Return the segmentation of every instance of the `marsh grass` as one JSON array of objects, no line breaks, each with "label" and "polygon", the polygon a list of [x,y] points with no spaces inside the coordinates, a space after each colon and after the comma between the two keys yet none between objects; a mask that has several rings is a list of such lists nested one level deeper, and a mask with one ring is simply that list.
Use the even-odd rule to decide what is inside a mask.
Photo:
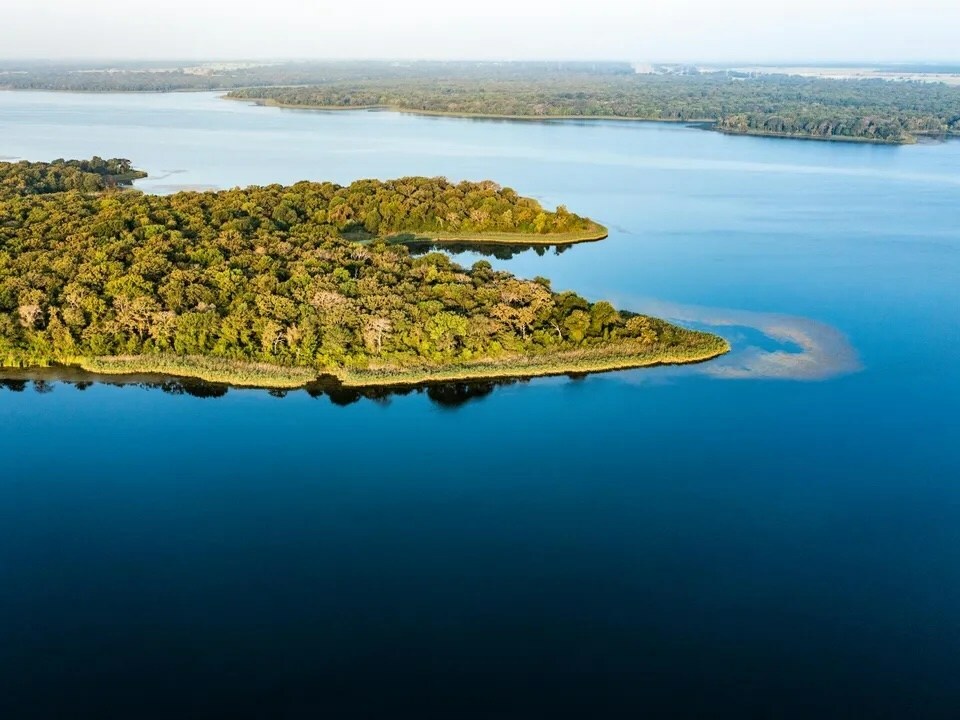
[{"label": "marsh grass", "polygon": [[539,234],[533,233],[487,232],[469,233],[465,232],[449,233],[411,233],[411,237],[392,235],[385,238],[389,241],[403,237],[403,241],[417,242],[430,241],[441,243],[473,242],[478,243],[501,244],[554,245],[563,245],[603,240],[608,237],[608,228],[593,222],[591,227],[582,230],[562,233],[549,233]]},{"label": "marsh grass", "polygon": [[366,369],[338,369],[331,372],[347,387],[407,384],[414,385],[438,381],[527,378],[562,375],[594,373],[662,365],[690,364],[706,361],[729,352],[730,346],[724,338],[706,333],[691,332],[688,344],[681,345],[655,345],[625,344],[600,348],[588,348],[558,352],[547,355],[520,355],[440,366],[427,366],[402,368],[372,365]]},{"label": "marsh grass", "polygon": [[345,239],[362,243],[368,243],[381,238],[389,243],[396,244],[419,243],[429,242],[434,243],[466,243],[520,245],[566,245],[603,240],[608,237],[609,231],[605,226],[591,221],[590,226],[581,230],[561,233],[493,232],[424,232],[414,231],[390,233],[379,237],[360,228],[352,228],[341,232],[340,236]]},{"label": "marsh grass", "polygon": [[280,366],[267,363],[254,363],[211,357],[158,354],[152,355],[99,357],[80,360],[77,364],[85,371],[102,374],[157,374],[195,378],[210,382],[246,387],[274,388],[278,389],[302,387],[316,378],[317,373],[309,368]]},{"label": "marsh grass", "polygon": [[730,348],[727,342],[718,336],[688,330],[682,344],[644,346],[637,343],[562,351],[546,355],[519,355],[442,365],[401,366],[371,363],[366,369],[293,367],[212,357],[163,354],[72,358],[50,358],[19,356],[7,356],[0,360],[0,367],[24,369],[57,366],[76,366],[88,372],[105,375],[161,375],[190,378],[233,386],[275,389],[292,389],[302,387],[317,379],[321,374],[333,376],[345,387],[357,388],[392,385],[418,385],[439,381],[520,378],[592,373],[660,365],[699,363],[726,353]]}]

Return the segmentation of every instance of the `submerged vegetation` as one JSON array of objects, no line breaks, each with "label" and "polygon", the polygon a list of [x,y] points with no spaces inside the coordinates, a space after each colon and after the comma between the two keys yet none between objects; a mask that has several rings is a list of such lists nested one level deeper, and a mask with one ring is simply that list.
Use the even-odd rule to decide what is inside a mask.
[{"label": "submerged vegetation", "polygon": [[[453,184],[441,178],[407,178],[386,182],[363,180],[344,187],[325,182],[155,196],[132,192],[36,192],[41,181],[5,184],[0,203],[0,366],[75,364],[95,371],[184,375],[241,385],[295,387],[322,373],[334,375],[347,385],[414,383],[435,379],[529,376],[703,360],[727,351],[727,343],[717,336],[680,328],[658,319],[616,310],[608,301],[590,302],[572,292],[554,292],[546,279],[521,280],[482,261],[464,269],[439,252],[413,258],[405,246],[387,241],[394,232],[429,234],[452,226],[478,232],[489,230],[533,236],[574,231],[594,224],[561,208],[549,213],[535,202],[489,182]],[[347,238],[360,229],[368,236],[364,244]],[[13,177],[17,170],[3,166],[0,172]],[[51,174],[30,171],[31,179]]]}]

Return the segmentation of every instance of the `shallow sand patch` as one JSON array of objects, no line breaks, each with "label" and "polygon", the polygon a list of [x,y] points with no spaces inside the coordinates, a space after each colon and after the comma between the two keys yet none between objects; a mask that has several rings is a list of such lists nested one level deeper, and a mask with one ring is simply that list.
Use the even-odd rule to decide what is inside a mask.
[{"label": "shallow sand patch", "polygon": [[[730,353],[708,364],[669,369],[673,372],[692,372],[725,379],[781,379],[805,381],[819,381],[856,373],[863,367],[856,351],[844,334],[835,327],[807,317],[722,308],[677,304],[653,300],[618,299],[622,306],[674,322],[701,326],[725,336],[732,346]],[[763,348],[716,329],[737,327],[753,329],[786,347],[774,349]]]}]

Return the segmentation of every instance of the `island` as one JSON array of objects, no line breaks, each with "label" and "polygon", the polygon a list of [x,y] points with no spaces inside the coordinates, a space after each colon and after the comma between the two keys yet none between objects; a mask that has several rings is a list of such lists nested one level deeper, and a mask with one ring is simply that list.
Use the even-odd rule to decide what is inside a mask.
[{"label": "island", "polygon": [[[363,180],[347,185],[313,182],[159,196],[123,188],[132,171],[129,160],[0,164],[0,366],[21,368],[68,364],[101,374],[156,373],[245,386],[294,388],[328,375],[349,387],[416,384],[444,380],[511,378],[580,373],[709,360],[730,350],[723,338],[584,299],[572,291],[555,291],[546,278],[523,280],[480,261],[465,269],[438,251],[414,258],[397,236],[515,236],[560,239],[602,227],[561,207],[553,211],[492,182],[451,182],[443,178],[404,178],[389,181]],[[53,181],[72,168],[100,168],[102,188],[87,190],[85,182]]]}]

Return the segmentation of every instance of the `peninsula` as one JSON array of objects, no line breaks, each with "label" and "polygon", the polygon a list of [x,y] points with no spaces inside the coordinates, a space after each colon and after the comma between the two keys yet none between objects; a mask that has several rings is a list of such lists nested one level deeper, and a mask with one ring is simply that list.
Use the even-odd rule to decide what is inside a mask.
[{"label": "peninsula", "polygon": [[526,120],[601,119],[698,123],[717,131],[734,134],[907,145],[922,137],[960,136],[960,88],[939,83],[901,83],[884,80],[839,80],[778,75],[750,76],[743,73],[711,73],[685,75],[604,74],[514,79],[432,78],[405,77],[386,80],[363,79],[292,87],[255,87],[230,90],[224,97],[286,108],[341,109],[382,109],[420,114]]},{"label": "peninsula", "polygon": [[[593,372],[658,364],[700,362],[729,351],[723,338],[587,300],[572,292],[555,292],[545,278],[521,280],[482,261],[464,269],[440,252],[414,258],[396,236],[521,237],[527,243],[600,233],[602,226],[559,207],[554,212],[491,182],[454,184],[442,178],[404,178],[392,181],[362,180],[347,186],[315,182],[158,196],[120,189],[134,171],[127,160],[0,163],[0,366],[74,365],[102,373],[158,373],[260,387],[297,387],[329,374],[349,386],[415,384],[438,380],[511,377]],[[70,168],[101,177],[97,189],[83,177],[80,190]]]}]

